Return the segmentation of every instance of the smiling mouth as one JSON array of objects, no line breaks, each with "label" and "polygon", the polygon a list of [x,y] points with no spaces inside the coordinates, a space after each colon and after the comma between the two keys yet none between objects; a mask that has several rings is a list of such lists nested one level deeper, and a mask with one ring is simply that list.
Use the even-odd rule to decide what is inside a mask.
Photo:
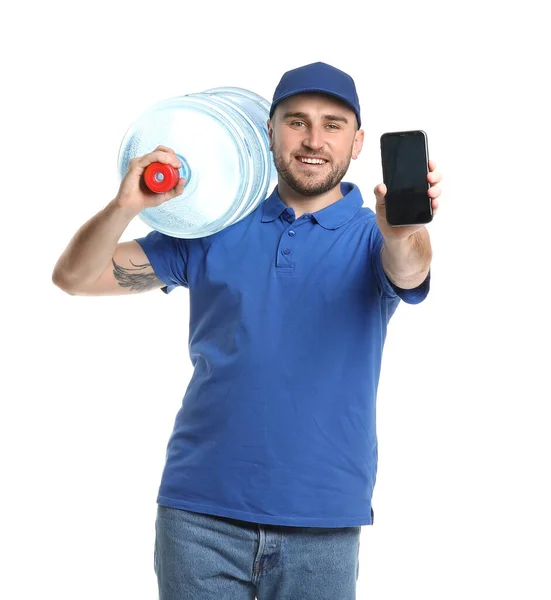
[{"label": "smiling mouth", "polygon": [[296,160],[302,165],[308,168],[318,168],[324,166],[328,161],[318,158],[300,157],[296,157]]}]

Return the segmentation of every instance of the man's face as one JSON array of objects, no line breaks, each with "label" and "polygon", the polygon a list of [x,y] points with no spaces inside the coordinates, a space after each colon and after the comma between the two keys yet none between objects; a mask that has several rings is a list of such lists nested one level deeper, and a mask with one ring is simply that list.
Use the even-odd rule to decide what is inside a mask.
[{"label": "man's face", "polygon": [[272,120],[268,122],[271,149],[273,153],[275,166],[280,176],[292,189],[305,196],[314,196],[322,194],[334,188],[341,181],[348,169],[351,158],[356,159],[361,150],[364,134],[363,130],[358,131],[355,113],[345,104],[330,96],[319,94],[298,94],[283,101],[277,105]]}]

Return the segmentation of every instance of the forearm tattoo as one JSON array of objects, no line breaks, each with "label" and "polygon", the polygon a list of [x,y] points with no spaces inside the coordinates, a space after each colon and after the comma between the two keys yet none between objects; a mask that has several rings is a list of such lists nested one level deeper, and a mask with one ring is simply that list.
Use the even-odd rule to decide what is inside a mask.
[{"label": "forearm tattoo", "polygon": [[152,266],[150,263],[140,265],[136,265],[130,261],[134,268],[126,268],[119,265],[112,259],[114,268],[113,273],[120,286],[132,289],[133,291],[140,292],[146,291],[160,287],[161,282],[154,272],[143,272]]}]

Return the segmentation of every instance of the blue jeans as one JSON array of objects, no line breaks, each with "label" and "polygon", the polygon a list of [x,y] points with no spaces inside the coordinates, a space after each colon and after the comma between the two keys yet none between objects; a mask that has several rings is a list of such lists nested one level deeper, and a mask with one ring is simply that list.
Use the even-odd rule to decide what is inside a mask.
[{"label": "blue jeans", "polygon": [[158,505],[155,527],[156,531],[154,557],[154,566],[159,588],[159,600],[278,600],[354,600],[359,570],[359,551],[361,527],[330,528],[266,525],[203,514]]}]

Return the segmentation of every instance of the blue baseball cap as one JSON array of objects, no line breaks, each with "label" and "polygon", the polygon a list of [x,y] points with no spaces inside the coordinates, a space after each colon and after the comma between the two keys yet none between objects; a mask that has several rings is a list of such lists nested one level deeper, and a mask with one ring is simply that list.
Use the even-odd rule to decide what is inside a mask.
[{"label": "blue baseball cap", "polygon": [[315,92],[327,94],[336,97],[348,105],[355,113],[360,128],[361,123],[359,101],[354,81],[348,74],[323,62],[316,62],[285,72],[275,90],[269,115],[271,119],[278,103],[291,96],[302,93]]}]

